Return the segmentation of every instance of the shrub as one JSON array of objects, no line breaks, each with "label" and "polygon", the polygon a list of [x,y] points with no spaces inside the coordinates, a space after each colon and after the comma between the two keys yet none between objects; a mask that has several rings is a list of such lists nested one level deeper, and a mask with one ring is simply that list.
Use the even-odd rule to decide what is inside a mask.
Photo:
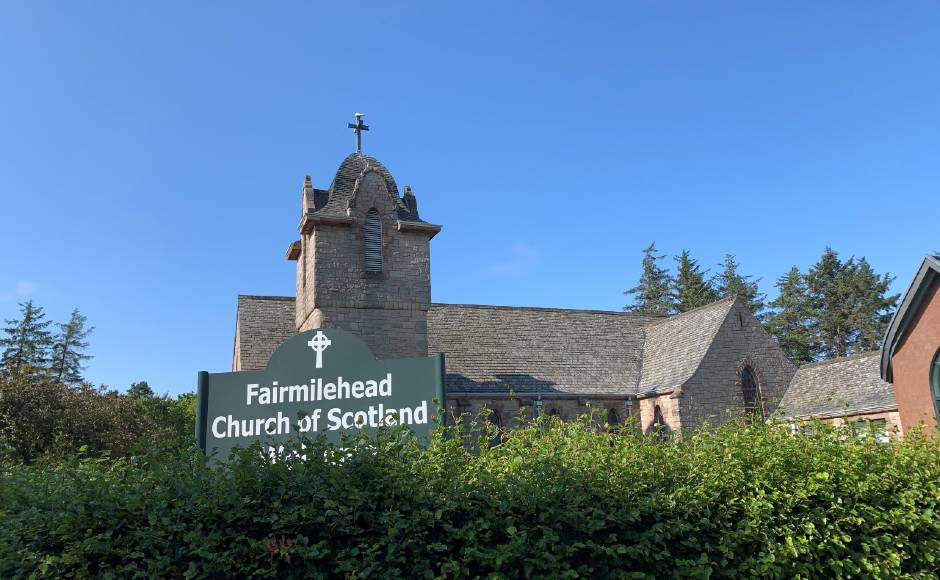
[{"label": "shrub", "polygon": [[19,375],[0,373],[0,462],[30,463],[45,455],[61,456],[71,454],[83,448],[91,452],[125,457],[138,449],[170,446],[187,447],[194,444],[195,394],[185,394],[173,399],[167,396],[131,397],[103,387],[97,388],[84,383],[71,386],[43,374]]},{"label": "shrub", "polygon": [[803,577],[834,576],[934,578],[940,569],[940,442],[916,436],[888,444],[848,437],[820,426],[815,434],[792,436],[785,427],[731,424],[664,441],[635,434],[629,427],[603,432],[586,418],[579,422],[527,424],[498,438],[484,425],[446,427],[424,443],[399,430],[347,439],[341,449],[316,439],[272,461],[255,448],[236,453],[227,464],[217,465],[192,449],[120,459],[74,458],[66,462],[7,467],[0,478],[0,577],[30,576],[204,577],[456,577]]}]

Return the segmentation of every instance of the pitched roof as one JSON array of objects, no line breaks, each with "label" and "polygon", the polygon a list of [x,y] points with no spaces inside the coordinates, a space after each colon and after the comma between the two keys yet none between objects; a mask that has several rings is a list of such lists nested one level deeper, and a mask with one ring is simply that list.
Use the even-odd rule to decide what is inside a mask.
[{"label": "pitched roof", "polygon": [[236,329],[234,361],[239,361],[240,370],[264,369],[271,355],[278,345],[297,332],[295,322],[295,299],[291,297],[239,295],[236,318]]},{"label": "pitched roof", "polygon": [[909,323],[917,316],[921,305],[934,283],[940,282],[940,254],[927,254],[922,262],[909,287],[901,299],[901,303],[891,320],[882,343],[883,347],[880,363],[880,375],[884,380],[893,381],[893,374],[892,359],[897,347],[905,337]]},{"label": "pitched roof", "polygon": [[882,380],[879,373],[880,350],[800,366],[794,376],[778,407],[776,415],[783,418],[797,418],[835,416],[896,409],[897,405],[892,385]]},{"label": "pitched roof", "polygon": [[637,388],[637,395],[674,388],[683,384],[690,379],[698,367],[736,299],[731,297],[655,322],[647,327],[644,347],[642,375]]},{"label": "pitched roof", "polygon": [[429,352],[445,352],[446,386],[448,392],[473,393],[505,393],[511,390],[517,393],[633,394],[640,372],[645,326],[658,317],[620,312],[469,305],[432,304],[428,317]]}]

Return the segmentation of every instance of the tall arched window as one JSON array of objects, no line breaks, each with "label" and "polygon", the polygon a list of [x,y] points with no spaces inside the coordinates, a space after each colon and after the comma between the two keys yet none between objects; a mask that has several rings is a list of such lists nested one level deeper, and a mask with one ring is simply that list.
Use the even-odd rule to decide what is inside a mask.
[{"label": "tall arched window", "polygon": [[937,424],[940,425],[940,350],[939,348],[935,356],[931,370],[931,388],[934,402]]},{"label": "tall arched window", "polygon": [[367,213],[365,221],[364,236],[364,240],[365,264],[366,272],[383,272],[382,233],[382,225],[380,215],[376,209],[372,208]]},{"label": "tall arched window", "polygon": [[744,410],[747,415],[757,415],[762,419],[764,419],[763,405],[761,404],[759,386],[754,373],[750,366],[745,366],[741,372],[741,385],[744,402]]}]

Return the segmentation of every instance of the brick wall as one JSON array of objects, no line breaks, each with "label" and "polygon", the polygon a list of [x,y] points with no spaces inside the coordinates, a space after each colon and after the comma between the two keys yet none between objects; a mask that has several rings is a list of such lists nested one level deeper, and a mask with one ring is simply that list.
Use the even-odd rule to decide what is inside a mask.
[{"label": "brick wall", "polygon": [[893,384],[902,423],[905,431],[921,425],[926,432],[935,432],[937,421],[930,383],[931,366],[940,346],[940,283],[936,283],[928,292],[923,304],[911,322],[906,335],[895,350],[892,358],[893,376]]}]

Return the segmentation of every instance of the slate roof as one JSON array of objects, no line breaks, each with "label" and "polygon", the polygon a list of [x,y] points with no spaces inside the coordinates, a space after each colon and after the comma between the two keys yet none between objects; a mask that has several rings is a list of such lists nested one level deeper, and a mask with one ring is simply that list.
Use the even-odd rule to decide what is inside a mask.
[{"label": "slate roof", "polygon": [[293,297],[286,297],[239,295],[236,318],[236,334],[234,360],[240,360],[241,370],[264,369],[271,355],[279,344],[297,332],[295,322],[295,301]]},{"label": "slate roof", "polygon": [[[628,395],[676,387],[692,377],[734,301],[728,299],[676,316],[670,317],[606,311],[472,305],[432,304],[428,314],[428,352],[444,352],[446,356],[446,389],[453,393],[543,393]],[[294,300],[288,297],[239,296],[237,353],[242,369],[263,368],[275,347],[294,333]]]},{"label": "slate roof", "polygon": [[734,303],[736,298],[730,297],[699,308],[655,322],[647,327],[644,348],[642,375],[637,388],[637,395],[675,388],[687,382],[694,374]]},{"label": "slate roof", "polygon": [[798,369],[780,403],[776,414],[783,418],[798,418],[836,416],[897,409],[893,386],[880,378],[880,350],[865,353],[804,365]]},{"label": "slate roof", "polygon": [[633,392],[639,376],[645,325],[657,318],[653,316],[619,312],[468,305],[432,304],[428,317],[429,352],[446,352],[446,387],[449,392],[472,393],[507,393],[509,388],[518,393],[544,393],[627,394]]},{"label": "slate roof", "polygon": [[329,188],[326,192],[305,187],[306,207],[313,208],[317,215],[340,218],[346,218],[350,201],[353,197],[357,180],[365,173],[370,170],[374,170],[382,176],[392,198],[398,209],[398,219],[405,221],[423,221],[419,218],[416,208],[413,212],[408,208],[401,197],[395,180],[383,164],[373,157],[356,152],[346,157],[341,164]]}]

